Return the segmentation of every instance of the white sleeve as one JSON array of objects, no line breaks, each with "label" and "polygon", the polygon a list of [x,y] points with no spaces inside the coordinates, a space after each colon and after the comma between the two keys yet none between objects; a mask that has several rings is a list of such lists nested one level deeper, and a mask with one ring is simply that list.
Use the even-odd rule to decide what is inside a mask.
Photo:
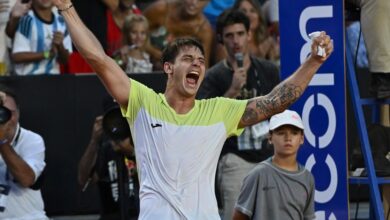
[{"label": "white sleeve", "polygon": [[12,49],[12,53],[25,52],[32,52],[32,47],[31,49],[30,41],[23,35],[19,32],[16,32],[16,34],[14,40]]},{"label": "white sleeve", "polygon": [[12,53],[23,52],[32,52],[31,40],[27,36],[31,37],[32,33],[32,18],[27,15],[20,19],[19,24],[17,30],[15,34],[12,50]]},{"label": "white sleeve", "polygon": [[20,147],[17,152],[19,155],[31,168],[34,171],[36,180],[39,177],[43,170],[46,164],[45,161],[45,145],[42,137],[39,135],[30,131],[25,130],[23,137],[22,136],[20,142]]}]

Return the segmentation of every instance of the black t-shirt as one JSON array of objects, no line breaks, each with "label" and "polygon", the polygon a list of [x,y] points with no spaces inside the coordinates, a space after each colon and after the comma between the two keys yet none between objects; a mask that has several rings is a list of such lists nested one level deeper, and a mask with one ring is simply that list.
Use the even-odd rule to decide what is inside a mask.
[{"label": "black t-shirt", "polygon": [[[121,205],[128,208],[128,212],[125,214],[129,217],[137,217],[139,213],[139,186],[135,163],[135,158],[126,158],[121,154],[114,151],[108,139],[104,138],[99,148],[96,166],[96,171],[99,177],[98,184],[101,202],[101,219],[119,220],[121,215]],[[126,199],[121,202],[121,194]]]},{"label": "black t-shirt", "polygon": [[[243,88],[240,95],[237,99],[247,99],[267,94],[280,82],[279,69],[272,63],[263,59],[251,57],[251,65],[248,71],[246,84]],[[234,70],[230,68],[225,60],[224,60],[212,66],[207,72],[198,93],[197,98],[210,98],[223,96],[230,87],[232,82]],[[238,148],[237,137],[232,137],[227,139],[223,147],[221,156],[227,153],[233,153],[247,161],[252,162],[260,162],[267,158],[273,154],[273,149],[268,144],[267,140],[263,140],[262,149],[258,150],[239,150]]]}]

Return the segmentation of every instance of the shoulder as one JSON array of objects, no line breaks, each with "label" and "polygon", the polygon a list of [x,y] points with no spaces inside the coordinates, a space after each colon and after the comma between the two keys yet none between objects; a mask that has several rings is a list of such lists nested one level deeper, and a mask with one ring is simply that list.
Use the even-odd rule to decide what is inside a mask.
[{"label": "shoulder", "polygon": [[276,69],[277,71],[278,67],[275,64],[270,61],[263,59],[264,58],[254,57],[252,55],[251,59],[252,57],[252,62],[253,62],[258,65],[262,66],[263,68],[272,69]]},{"label": "shoulder", "polygon": [[34,14],[33,16],[32,12],[29,12],[29,13],[22,17],[19,22],[18,27],[18,31],[27,37],[29,34],[33,24]]},{"label": "shoulder", "polygon": [[267,77],[268,80],[273,79],[276,81],[280,81],[280,72],[278,67],[273,63],[267,60],[261,58],[253,57],[252,56],[252,60],[254,68],[261,73],[259,76],[262,75],[266,77]]},{"label": "shoulder", "polygon": [[223,60],[219,62],[214,65],[208,69],[206,73],[206,77],[211,74],[211,75],[215,74],[219,74],[219,73],[223,74],[227,75],[226,74],[231,72],[229,68],[228,69],[224,63],[225,61]]},{"label": "shoulder", "polygon": [[314,182],[314,175],[302,165],[303,169],[303,172],[306,177],[311,181],[309,182]]},{"label": "shoulder", "polygon": [[148,19],[153,18],[159,18],[164,16],[168,11],[168,6],[169,8],[168,1],[164,0],[159,0],[161,1],[157,1],[151,4],[145,9],[144,14]]},{"label": "shoulder", "polygon": [[62,16],[57,12],[59,11],[53,11],[54,16],[57,22],[61,24],[61,25],[65,25],[65,21],[63,17],[64,16]]},{"label": "shoulder", "polygon": [[250,171],[248,175],[253,175],[260,176],[265,174],[265,171],[270,170],[272,170],[271,166],[266,160],[264,161],[263,161],[259,163]]},{"label": "shoulder", "polygon": [[209,21],[206,16],[202,14],[201,17],[202,15],[202,20],[203,20],[199,29],[199,32],[201,36],[206,34],[209,35],[213,35],[214,33],[213,34],[213,29]]},{"label": "shoulder", "polygon": [[41,146],[45,147],[44,146],[44,141],[41,135],[30,130],[24,129],[25,128],[20,128],[20,135],[19,140],[22,142],[29,142],[27,143]]},{"label": "shoulder", "polygon": [[42,136],[37,133],[27,129],[21,127],[20,130],[21,128],[21,134],[22,134],[30,138],[32,138],[38,140],[43,140]]}]

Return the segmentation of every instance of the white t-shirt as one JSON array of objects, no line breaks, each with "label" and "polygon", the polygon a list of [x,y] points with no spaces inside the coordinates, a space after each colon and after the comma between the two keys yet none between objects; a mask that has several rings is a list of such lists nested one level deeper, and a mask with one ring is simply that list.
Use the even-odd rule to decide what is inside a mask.
[{"label": "white t-shirt", "polygon": [[[0,154],[0,184],[5,184],[11,187],[9,194],[6,199],[5,204],[5,211],[0,213],[0,220],[46,220],[47,218],[44,209],[44,205],[40,190],[33,190],[29,188],[25,188],[14,182],[12,175],[7,171],[7,167],[3,159]],[[45,166],[44,157],[45,159],[45,148],[43,140],[41,136],[23,128],[20,128],[20,135],[13,144],[15,152],[31,167],[35,174],[36,178],[41,174]]]},{"label": "white t-shirt", "polygon": [[131,89],[128,108],[122,110],[129,123],[135,147],[140,183],[140,220],[147,219],[154,220],[197,219],[220,219],[214,189],[215,174],[219,156],[223,145],[227,137],[240,134],[244,130],[237,128],[248,101],[219,98],[196,101],[192,110],[185,114],[177,114],[168,104],[163,94],[157,94],[152,90],[134,80],[131,80]]},{"label": "white t-shirt", "polygon": [[[48,23],[42,20],[31,10],[26,15],[20,19],[17,31],[15,35],[12,52],[14,53],[23,52],[39,52],[50,51],[53,37],[53,31],[61,31],[64,35],[63,46],[70,52],[72,52],[72,45],[69,33],[68,32],[63,17],[53,10],[54,19],[52,23]],[[15,65],[15,71],[17,75],[26,75],[49,74],[59,74],[60,72],[59,65],[55,57],[54,58],[41,60],[37,62],[33,62],[18,64]]]}]

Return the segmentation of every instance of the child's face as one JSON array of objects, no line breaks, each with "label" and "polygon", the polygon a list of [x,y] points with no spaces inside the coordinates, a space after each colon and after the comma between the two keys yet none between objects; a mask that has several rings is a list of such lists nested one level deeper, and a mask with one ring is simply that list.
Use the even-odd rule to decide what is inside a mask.
[{"label": "child's face", "polygon": [[290,125],[283,125],[283,126],[276,128],[270,135],[269,139],[272,144],[273,144],[274,148],[275,155],[284,156],[291,156],[296,155],[297,152],[301,144],[302,145],[304,141],[304,135],[302,130],[294,126]]},{"label": "child's face", "polygon": [[145,43],[147,38],[147,30],[145,24],[140,22],[136,22],[131,29],[131,30],[128,35],[128,41],[133,45],[140,47],[144,46]]}]

